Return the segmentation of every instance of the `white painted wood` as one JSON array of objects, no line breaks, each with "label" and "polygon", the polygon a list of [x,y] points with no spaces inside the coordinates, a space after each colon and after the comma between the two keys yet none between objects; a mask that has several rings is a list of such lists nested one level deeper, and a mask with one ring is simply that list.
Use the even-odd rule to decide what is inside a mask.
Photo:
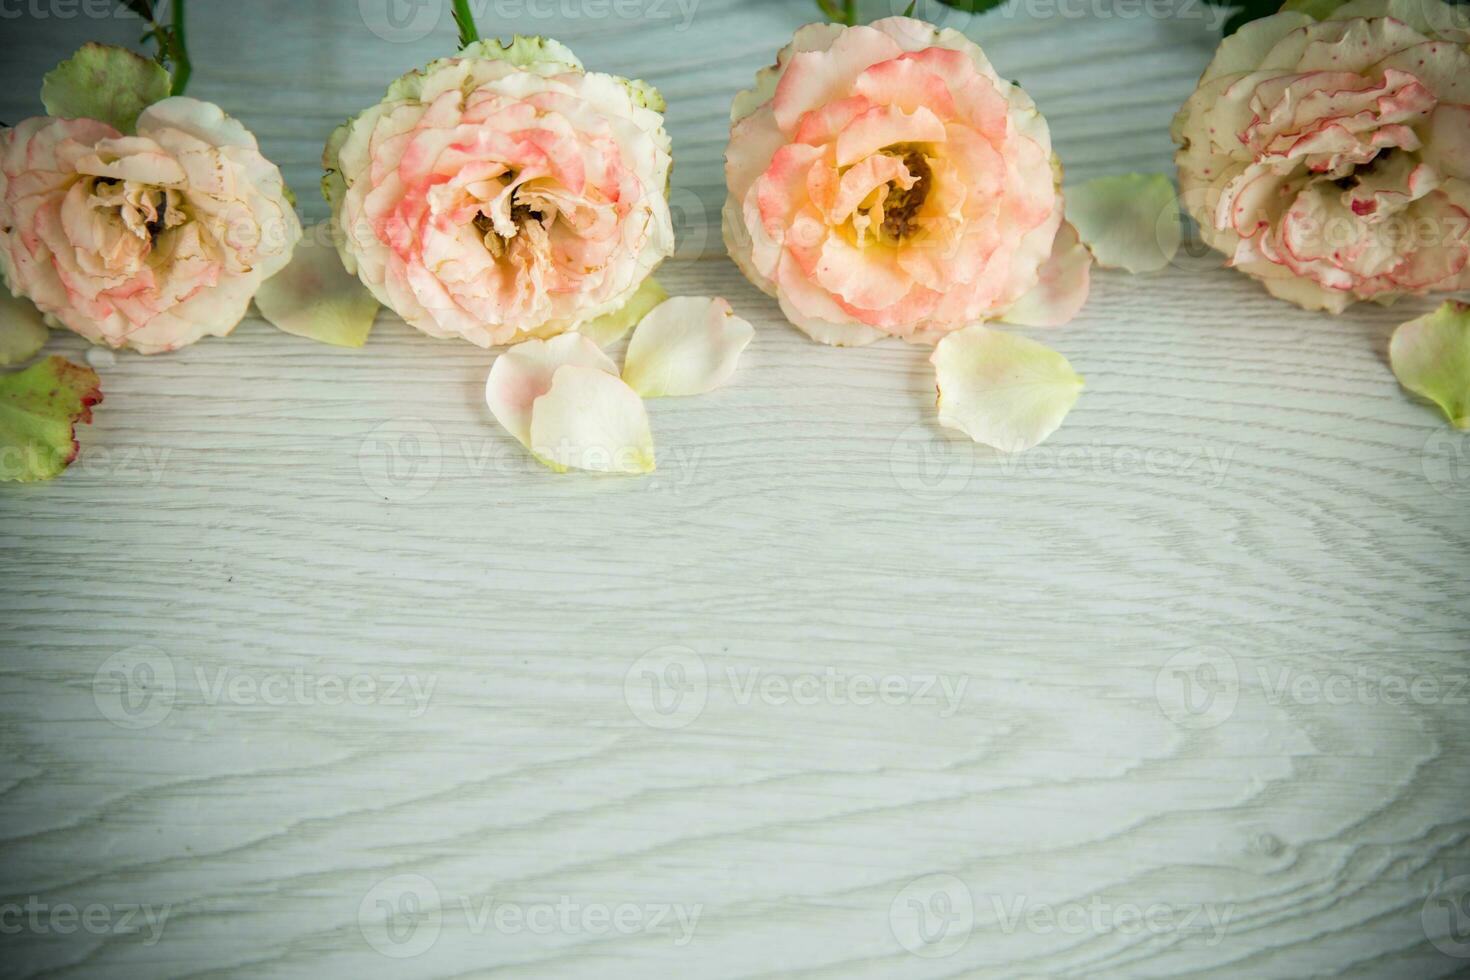
[{"label": "white painted wood", "polygon": [[[1447,976],[1470,965],[1441,898],[1462,895],[1470,868],[1466,443],[1398,389],[1384,361],[1388,330],[1426,304],[1328,317],[1297,312],[1203,257],[1137,280],[1103,272],[1082,320],[1046,337],[1088,377],[1089,389],[1056,437],[1010,462],[949,439],[934,426],[926,352],[896,344],[845,352],[807,343],[719,254],[720,157],[729,98],[811,12],[801,1],[700,0],[685,28],[675,0],[637,0],[634,19],[599,14],[598,0],[502,0],[484,28],[557,32],[593,67],[646,77],[668,94],[687,246],[663,277],[671,291],[724,294],[759,330],[732,385],[713,395],[652,405],[661,469],[651,480],[556,477],[529,463],[481,404],[490,352],[422,337],[386,315],[365,350],[344,352],[277,333],[259,321],[171,356],[99,358],[106,396],[77,465],[52,485],[0,487],[0,974],[49,977],[874,976]],[[980,20],[946,12],[1036,96],[1073,176],[1169,167],[1168,120],[1211,51],[1208,24],[1105,5],[1077,20],[1006,10]],[[378,97],[392,76],[452,47],[448,15],[423,39],[389,44],[363,26],[375,3],[194,3],[195,95],[220,101],[254,128],[315,218],[318,147],[331,125]],[[131,40],[134,22],[61,17],[58,0],[5,22],[0,119],[35,113],[40,74],[84,39]],[[158,942],[141,914],[120,934],[128,905],[166,914]],[[913,908],[925,909],[935,944],[913,942]],[[50,349],[81,358],[79,339],[57,336]],[[68,934],[68,909],[93,919]]]}]

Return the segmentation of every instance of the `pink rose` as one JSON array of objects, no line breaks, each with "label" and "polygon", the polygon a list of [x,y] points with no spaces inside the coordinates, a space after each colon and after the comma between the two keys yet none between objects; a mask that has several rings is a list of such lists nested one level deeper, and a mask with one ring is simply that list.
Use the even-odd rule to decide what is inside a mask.
[{"label": "pink rose", "polygon": [[1000,317],[1037,284],[1064,216],[1047,124],[1023,90],[999,78],[978,46],[959,33],[897,16],[856,28],[818,23],[801,28],[773,65],[758,74],[756,88],[736,97],[725,166],[729,190],[722,221],[729,252],[750,281],[778,299],[787,318],[814,338],[831,344],[865,344],[888,334],[925,342],[969,324]]},{"label": "pink rose", "polygon": [[1470,28],[1470,8],[1449,6],[1436,0],[1354,0],[1319,22],[1300,12],[1284,12],[1250,23],[1224,41],[1173,125],[1183,199],[1208,244],[1226,254],[1230,264],[1259,279],[1272,294],[1310,309],[1340,311],[1356,300],[1389,301],[1398,296],[1470,288]]},{"label": "pink rose", "polygon": [[33,118],[0,132],[0,270],[13,293],[29,298],[50,319],[96,342],[151,353],[176,349],[210,335],[226,335],[243,319],[258,285],[286,265],[302,232],[278,169],[260,154],[256,140],[242,125],[211,104],[180,96],[152,104],[138,118],[135,136],[125,137],[105,123],[84,119]]},{"label": "pink rose", "polygon": [[485,41],[396,81],[383,101],[338,130],[327,147],[325,189],[342,234],[342,259],[380,300],[413,326],[434,337],[459,337],[484,347],[559,333],[624,307],[653,269],[673,251],[674,237],[666,195],[671,158],[659,94],[646,84],[584,71],[572,53],[555,41],[518,37],[509,48]]}]

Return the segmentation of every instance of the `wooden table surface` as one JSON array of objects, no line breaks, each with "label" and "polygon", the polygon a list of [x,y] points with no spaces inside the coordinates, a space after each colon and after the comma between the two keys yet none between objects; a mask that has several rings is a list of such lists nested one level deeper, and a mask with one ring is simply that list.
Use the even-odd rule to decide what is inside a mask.
[{"label": "wooden table surface", "polygon": [[[1283,304],[1204,254],[1138,279],[1104,272],[1077,323],[1042,335],[1087,377],[1088,389],[1060,432],[1031,454],[1003,459],[937,428],[927,351],[897,343],[843,351],[809,343],[725,258],[717,230],[729,100],[814,11],[801,0],[497,0],[478,3],[484,32],[556,33],[593,68],[648,78],[668,96],[682,250],[661,276],[672,292],[723,295],[759,329],[732,384],[712,395],[651,404],[660,470],[647,480],[553,475],[531,462],[487,414],[481,388],[494,353],[420,335],[386,312],[360,352],[311,344],[250,318],[231,336],[158,358],[87,350],[77,336],[55,334],[47,350],[92,361],[107,393],[77,464],[54,483],[0,489],[0,975],[60,977],[469,977],[1445,976],[1470,969],[1470,519],[1470,448],[1397,386],[1385,362],[1389,330],[1430,303],[1317,316]],[[435,0],[386,16],[385,0],[194,2],[195,94],[243,118],[317,219],[320,144],[333,125],[377,99],[393,76],[453,50],[453,24]],[[968,31],[1046,112],[1071,178],[1171,168],[1167,124],[1213,50],[1213,11],[1202,6],[1033,0],[981,17],[921,8]],[[40,75],[85,39],[135,41],[138,24],[77,0],[12,0],[1,7],[0,119],[36,114]]]}]

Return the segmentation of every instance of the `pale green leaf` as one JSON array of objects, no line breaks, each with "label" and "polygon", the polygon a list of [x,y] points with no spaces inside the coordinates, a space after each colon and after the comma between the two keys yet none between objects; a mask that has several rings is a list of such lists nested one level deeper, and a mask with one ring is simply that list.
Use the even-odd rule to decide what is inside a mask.
[{"label": "pale green leaf", "polygon": [[126,135],[132,133],[139,115],[150,105],[171,96],[172,80],[168,72],[156,62],[124,48],[89,42],[44,77],[41,97],[48,114],[60,118],[83,118],[103,121]]}]

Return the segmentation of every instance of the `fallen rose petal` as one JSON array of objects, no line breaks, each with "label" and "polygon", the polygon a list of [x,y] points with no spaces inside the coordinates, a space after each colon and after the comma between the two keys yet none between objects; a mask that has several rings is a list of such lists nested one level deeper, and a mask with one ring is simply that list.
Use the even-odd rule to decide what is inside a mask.
[{"label": "fallen rose petal", "polygon": [[1089,294],[1092,253],[1081,243],[1074,225],[1065,221],[1058,231],[1051,256],[1040,270],[1040,279],[1036,287],[1024,295],[999,318],[1005,322],[1023,326],[1046,327],[1059,326],[1069,322],[1080,312]]},{"label": "fallen rose petal", "polygon": [[530,449],[532,404],[551,389],[555,372],[564,365],[581,365],[617,377],[617,367],[591,339],[575,332],[560,335],[549,340],[529,340],[510,348],[495,360],[486,381],[486,401],[496,420],[523,445]]},{"label": "fallen rose petal", "polygon": [[31,302],[23,298],[14,296],[0,282],[0,366],[14,365],[27,360],[43,347],[50,335],[42,315]]},{"label": "fallen rose petal", "polygon": [[619,310],[578,325],[575,330],[590,339],[600,347],[605,348],[621,339],[653,309],[668,298],[668,292],[650,276],[643,283],[628,302]]},{"label": "fallen rose petal", "polygon": [[940,340],[930,360],[937,369],[939,424],[965,432],[974,440],[1007,452],[1020,452],[1037,445],[1057,429],[1085,386],[1063,355],[1026,338],[978,325],[951,334]]},{"label": "fallen rose petal", "polygon": [[93,369],[73,364],[54,355],[24,370],[0,376],[0,480],[26,482],[49,480],[59,475],[77,456],[80,449],[75,437],[75,424],[92,422],[92,406],[102,401],[99,378]]},{"label": "fallen rose petal", "polygon": [[1101,267],[1123,269],[1134,274],[1162,270],[1174,257],[1181,243],[1181,228],[1178,198],[1172,182],[1162,174],[1128,174],[1098,178],[1066,190],[1066,215]]},{"label": "fallen rose petal", "polygon": [[362,347],[372,329],[379,303],[355,275],[348,273],[335,246],[320,231],[298,244],[287,267],[263,283],[254,298],[258,310],[265,319],[284,332],[329,344],[348,347]]},{"label": "fallen rose petal", "polygon": [[643,397],[685,396],[708,392],[722,385],[734,372],[740,354],[753,338],[755,330],[748,322],[734,314],[728,302],[722,298],[696,297],[679,297],[665,301],[641,320],[629,344],[623,371],[623,380]]},{"label": "fallen rose petal", "polygon": [[1389,349],[1392,369],[1403,387],[1436,403],[1445,413],[1454,427],[1461,429],[1470,428],[1470,304],[1447,301],[1433,312],[1400,325],[1393,334]]},{"label": "fallen rose petal", "polygon": [[554,468],[637,474],[653,472],[655,465],[654,450],[646,409],[638,394],[619,378],[595,367],[568,364],[555,369],[550,390],[535,400],[531,412],[531,453]]}]

